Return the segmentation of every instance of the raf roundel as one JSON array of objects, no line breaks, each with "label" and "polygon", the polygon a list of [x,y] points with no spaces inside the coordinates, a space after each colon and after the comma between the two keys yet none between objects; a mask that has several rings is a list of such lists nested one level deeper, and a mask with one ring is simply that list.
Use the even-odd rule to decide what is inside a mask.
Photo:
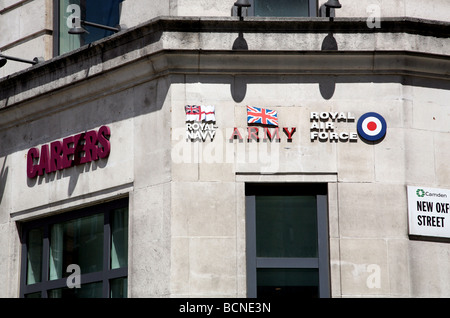
[{"label": "raf roundel", "polygon": [[379,141],[385,137],[387,129],[387,125],[385,120],[382,116],[377,113],[373,112],[369,112],[361,116],[358,121],[357,126],[357,130],[359,135],[364,139],[368,141],[373,142]]}]

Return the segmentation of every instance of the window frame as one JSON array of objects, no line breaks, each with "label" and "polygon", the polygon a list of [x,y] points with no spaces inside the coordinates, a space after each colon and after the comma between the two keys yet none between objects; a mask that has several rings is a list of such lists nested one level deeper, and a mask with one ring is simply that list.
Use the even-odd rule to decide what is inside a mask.
[{"label": "window frame", "polygon": [[53,55],[54,57],[59,56],[60,49],[59,48],[60,25],[60,19],[59,15],[60,7],[60,1],[58,0],[53,0]]},{"label": "window frame", "polygon": [[[308,0],[309,2],[309,17],[318,17],[318,1],[316,0]],[[251,5],[248,9],[247,12],[248,16],[255,16],[255,0],[249,0],[249,1]]]},{"label": "window frame", "polygon": [[[104,218],[103,229],[103,265],[101,271],[86,274],[80,273],[80,285],[98,282],[102,282],[102,298],[110,298],[110,280],[118,278],[128,278],[128,266],[115,269],[111,269],[111,227],[110,216],[113,211],[122,208],[128,208],[128,197],[87,207],[27,222],[21,223],[21,253],[20,288],[20,297],[23,298],[28,294],[41,293],[41,298],[48,298],[48,292],[54,289],[67,288],[67,277],[53,280],[49,280],[50,229],[51,225],[85,217],[97,214],[103,214]],[[43,228],[43,234],[42,258],[41,277],[41,281],[30,285],[27,284],[27,280],[28,248],[27,244],[29,231],[37,228]]]},{"label": "window frame", "polygon": [[[258,184],[246,183],[246,197],[245,201],[246,209],[246,245],[247,277],[247,297],[252,298],[257,298],[257,268],[283,268],[298,269],[305,268],[318,269],[319,275],[319,298],[330,298],[330,276],[329,253],[328,204],[327,184],[292,184],[288,183],[278,184],[271,183],[267,184]],[[316,195],[317,213],[318,253],[317,257],[257,257],[256,252],[256,195]]]}]

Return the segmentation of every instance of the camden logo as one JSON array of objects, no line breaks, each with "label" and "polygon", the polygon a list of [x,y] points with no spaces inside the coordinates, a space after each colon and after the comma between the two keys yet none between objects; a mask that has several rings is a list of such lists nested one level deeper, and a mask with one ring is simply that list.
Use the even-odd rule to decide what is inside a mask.
[{"label": "camden logo", "polygon": [[425,195],[425,191],[422,189],[417,189],[416,191],[416,195],[419,197],[424,197]]},{"label": "camden logo", "polygon": [[447,196],[447,194],[443,193],[432,192],[426,191],[422,189],[417,189],[416,191],[416,195],[421,198],[425,196],[427,197],[431,197],[446,198]]}]

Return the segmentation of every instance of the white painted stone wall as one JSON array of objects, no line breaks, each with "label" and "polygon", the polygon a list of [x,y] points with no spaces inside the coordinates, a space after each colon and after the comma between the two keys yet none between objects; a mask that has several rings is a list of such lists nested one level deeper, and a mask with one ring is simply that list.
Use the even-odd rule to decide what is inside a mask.
[{"label": "white painted stone wall", "polygon": [[[398,65],[409,68],[405,71],[429,71],[428,77],[368,74],[370,67],[382,71],[397,64],[374,55],[373,64],[366,65],[367,59],[352,55],[338,66],[328,56],[322,69],[317,68],[317,55],[303,60],[285,55],[271,60],[261,55],[245,68],[250,74],[233,74],[226,68],[218,68],[212,55],[151,56],[162,47],[175,50],[219,47],[228,51],[237,34],[226,34],[211,47],[212,35],[166,32],[159,41],[120,55],[105,43],[106,51],[89,51],[91,55],[69,56],[64,61],[66,68],[55,69],[39,78],[28,78],[29,83],[39,83],[27,89],[23,83],[1,102],[0,137],[0,247],[0,279],[7,284],[0,291],[0,297],[18,297],[20,270],[20,245],[16,222],[64,211],[129,194],[130,201],[129,297],[181,297],[185,296],[246,297],[244,182],[327,182],[329,186],[329,215],[331,287],[333,297],[449,297],[448,273],[443,265],[449,262],[450,249],[448,243],[409,240],[407,225],[406,185],[450,188],[448,105],[450,94],[446,81],[437,79],[439,71],[420,69],[423,60]],[[26,154],[28,149],[84,131],[106,125],[111,127],[112,152],[108,159],[94,164],[72,168],[33,181],[26,178]],[[388,127],[386,138],[380,144],[313,142],[309,139],[311,111],[353,112],[356,118],[369,111],[377,111],[386,119]],[[284,134],[280,143],[228,142],[234,127],[240,128],[245,139],[246,105],[274,108],[279,112],[280,127],[297,127],[292,143],[287,143]],[[215,105],[217,134],[213,142],[197,143],[185,142],[184,135],[186,131],[184,106],[190,104]],[[418,52],[445,52],[449,39],[416,43]],[[264,43],[262,34],[245,36],[252,49],[276,49],[275,37]],[[381,39],[390,39],[389,34],[367,36],[368,50],[387,48]],[[335,35],[340,48],[357,50],[358,35],[343,37]],[[325,35],[290,35],[296,40],[306,37],[315,38],[308,45],[318,49]],[[391,39],[392,47],[401,49],[406,37],[420,38],[414,35],[398,35],[400,42]],[[352,69],[352,74],[336,74],[332,67]],[[285,71],[291,61],[294,74],[280,74],[278,70],[283,67]],[[234,53],[234,66],[240,65],[245,57]],[[263,76],[257,74],[265,60],[273,62],[265,68]],[[342,129],[355,130],[356,123],[344,123]],[[186,47],[186,38],[195,39]],[[177,67],[186,67],[183,74]]]},{"label": "white painted stone wall", "polygon": [[[28,60],[32,60],[36,57],[41,57],[47,60],[53,57],[52,45],[53,41],[51,34],[53,29],[52,0],[36,0],[30,1],[8,0],[1,0],[0,5],[0,52],[5,55],[17,57]],[[21,70],[28,68],[31,64],[8,61],[7,65],[0,69],[0,78]]]},{"label": "white painted stone wall", "polygon": [[[337,180],[329,185],[332,290],[334,296],[439,297],[448,294],[450,287],[441,276],[422,272],[425,263],[434,264],[448,258],[448,244],[410,241],[408,237],[406,195],[406,185],[450,187],[449,172],[445,165],[445,155],[450,151],[450,147],[443,139],[448,138],[449,128],[438,123],[449,119],[448,108],[445,104],[450,95],[447,90],[403,85],[399,83],[338,83],[333,98],[325,101],[320,95],[318,84],[286,83],[275,77],[263,84],[248,85],[245,99],[240,103],[225,101],[230,89],[226,85],[208,84],[199,79],[197,84],[177,85],[178,96],[186,96],[184,100],[173,102],[173,125],[185,132],[183,104],[215,104],[218,130],[222,132],[234,125],[246,129],[245,105],[259,106],[277,110],[281,127],[298,127],[292,144],[281,142],[274,152],[267,151],[264,143],[248,143],[241,148],[246,160],[253,144],[257,151],[263,150],[254,162],[238,162],[238,141],[233,142],[235,155],[227,162],[226,152],[231,149],[228,143],[232,130],[219,134],[220,138],[212,142],[184,145],[186,153],[195,152],[200,163],[178,162],[183,138],[175,138],[176,161],[173,165],[174,189],[172,202],[186,190],[188,197],[199,196],[195,200],[172,205],[172,221],[178,230],[173,232],[172,247],[183,250],[184,254],[174,254],[172,269],[176,290],[182,295],[198,292],[195,278],[207,276],[213,281],[212,267],[198,267],[196,254],[202,259],[204,251],[190,246],[203,238],[209,242],[225,241],[221,246],[228,251],[203,259],[214,266],[226,265],[231,252],[226,242],[234,242],[234,224],[238,220],[238,228],[244,226],[245,214],[242,200],[244,183],[229,183],[241,172],[252,173],[265,172],[255,179],[241,175],[240,181],[278,181],[293,178],[290,174],[310,174],[308,181],[321,181],[324,173],[337,176]],[[365,112],[375,111],[383,115],[387,122],[388,130],[386,138],[379,144],[369,145],[359,140],[355,143],[344,142],[332,143],[309,142],[309,112],[320,111],[353,112],[357,118]],[[428,260],[414,256],[426,244],[439,251],[435,257],[428,253]],[[224,149],[223,163],[212,161],[214,150]],[[356,130],[356,122],[340,125],[341,129]],[[424,279],[432,281],[431,288],[419,289],[416,285],[426,285]],[[268,157],[276,161],[275,165],[266,165]],[[239,274],[233,284],[242,285]],[[227,270],[237,271],[233,262]],[[270,174],[286,174],[280,179]],[[214,285],[208,285],[209,290],[216,290]]]},{"label": "white painted stone wall", "polygon": [[[271,164],[259,181],[301,180],[307,173],[307,181],[324,181],[323,173],[329,174],[330,192],[330,247],[333,296],[444,296],[450,293],[444,271],[437,264],[448,262],[448,243],[410,241],[407,236],[406,184],[450,188],[448,165],[445,160],[450,151],[450,145],[446,142],[449,132],[444,122],[448,116],[446,101],[450,96],[447,90],[402,85],[398,83],[338,83],[332,99],[326,101],[321,97],[318,84],[287,83],[279,77],[273,77],[266,83],[249,85],[243,102],[233,102],[229,84],[221,83],[228,78],[217,76],[211,84],[208,77],[191,79],[182,83],[175,78],[153,81],[86,100],[50,115],[45,114],[19,126],[2,132],[2,140],[11,140],[9,146],[1,148],[2,182],[5,186],[1,203],[0,241],[10,248],[1,250],[1,273],[9,272],[5,279],[10,287],[1,291],[5,297],[16,297],[20,260],[18,236],[11,216],[17,219],[51,213],[125,193],[130,192],[130,261],[129,292],[131,297],[174,296],[245,296],[245,234],[244,181],[254,181],[235,174],[241,172],[261,172],[268,156],[279,159],[277,166]],[[106,162],[75,168],[31,182],[25,176],[25,154],[29,148],[104,124],[111,126],[112,153]],[[276,108],[279,112],[280,126],[297,127],[292,143],[281,142],[274,152],[265,153],[254,162],[236,162],[238,153],[236,148],[231,161],[212,156],[215,144],[229,148],[230,127],[246,128],[244,108],[246,104]],[[385,117],[389,128],[385,140],[377,145],[368,145],[359,140],[355,143],[311,143],[309,139],[309,114],[311,110],[354,112],[357,117],[367,111],[377,111]],[[182,141],[175,134],[185,130],[184,106],[191,103],[215,104],[218,130],[222,133],[212,142],[187,144],[207,162],[179,162],[173,151]],[[38,102],[57,106],[73,94],[80,86],[32,103],[27,108]],[[380,273],[379,284],[370,280],[373,273]],[[248,155],[250,144],[244,143],[243,155]],[[434,266],[440,275],[430,272],[428,268]],[[237,140],[230,145],[239,146]]]}]

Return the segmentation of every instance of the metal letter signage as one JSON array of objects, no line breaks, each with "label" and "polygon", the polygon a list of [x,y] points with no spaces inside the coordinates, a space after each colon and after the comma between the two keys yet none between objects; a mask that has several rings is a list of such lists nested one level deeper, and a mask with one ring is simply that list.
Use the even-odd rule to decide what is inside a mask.
[{"label": "metal letter signage", "polygon": [[311,142],[317,141],[324,142],[348,142],[346,141],[355,142],[358,140],[358,136],[367,143],[375,144],[383,140],[387,131],[387,125],[385,119],[380,114],[373,112],[369,112],[364,114],[359,118],[356,126],[358,132],[352,131],[336,131],[336,130],[341,122],[345,123],[354,122],[355,118],[353,114],[349,112],[310,112],[310,119],[311,124],[310,129],[310,138]]},{"label": "metal letter signage", "polygon": [[88,163],[99,159],[108,157],[110,153],[111,147],[109,139],[111,134],[109,126],[101,126],[98,131],[93,130],[65,138],[61,141],[55,141],[48,144],[42,145],[40,150],[37,148],[30,148],[27,155],[27,174],[28,178],[34,178],[38,175],[48,174],[56,171],[61,170],[77,165]]},{"label": "metal letter signage", "polygon": [[450,190],[423,187],[407,186],[408,207],[409,229],[409,235],[411,235],[450,238],[450,219],[449,215],[450,205]]},{"label": "metal letter signage", "polygon": [[346,113],[342,112],[310,112],[310,120],[312,123],[310,129],[310,138],[311,142],[318,140],[322,142],[329,141],[357,141],[357,132],[335,132],[336,126],[335,128],[336,123],[343,122],[354,122],[355,118],[350,112]]}]

